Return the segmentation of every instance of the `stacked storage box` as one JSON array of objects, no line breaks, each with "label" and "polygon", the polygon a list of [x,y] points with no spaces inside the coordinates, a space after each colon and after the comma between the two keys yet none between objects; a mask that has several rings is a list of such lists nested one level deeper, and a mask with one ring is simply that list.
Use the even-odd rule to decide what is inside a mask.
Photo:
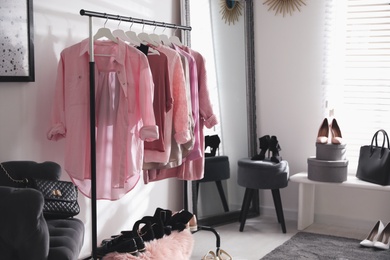
[{"label": "stacked storage box", "polygon": [[347,173],[348,161],[345,156],[346,148],[346,144],[337,144],[325,143],[327,144],[316,143],[316,157],[312,157],[308,158],[308,179],[315,181],[340,183],[347,180]]}]

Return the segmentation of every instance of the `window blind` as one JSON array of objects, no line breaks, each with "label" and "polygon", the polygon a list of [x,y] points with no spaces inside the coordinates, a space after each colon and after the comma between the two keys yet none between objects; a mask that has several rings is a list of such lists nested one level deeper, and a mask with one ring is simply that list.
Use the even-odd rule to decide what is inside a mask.
[{"label": "window blind", "polygon": [[323,81],[325,101],[327,105],[325,111],[334,110],[334,116],[338,122],[347,147],[347,158],[349,162],[349,174],[356,174],[360,147],[371,143],[371,138],[378,129],[385,129],[390,135],[390,8],[389,1],[379,0],[333,0],[326,3],[324,67]]}]

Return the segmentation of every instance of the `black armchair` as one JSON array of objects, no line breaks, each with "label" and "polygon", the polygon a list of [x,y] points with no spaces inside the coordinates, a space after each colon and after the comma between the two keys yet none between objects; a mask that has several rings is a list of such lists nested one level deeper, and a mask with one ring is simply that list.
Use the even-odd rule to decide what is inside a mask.
[{"label": "black armchair", "polygon": [[[77,260],[84,240],[84,225],[82,221],[76,218],[60,219],[45,219],[42,212],[44,201],[43,195],[39,191],[28,188],[24,188],[22,183],[15,183],[5,174],[4,170],[0,168],[0,251],[1,259],[10,260],[23,260],[27,259],[32,260]],[[36,178],[54,180],[59,180],[61,173],[61,168],[57,163],[51,162],[47,162],[39,163],[31,161],[9,161],[2,164],[12,178],[18,180],[26,178]]]}]

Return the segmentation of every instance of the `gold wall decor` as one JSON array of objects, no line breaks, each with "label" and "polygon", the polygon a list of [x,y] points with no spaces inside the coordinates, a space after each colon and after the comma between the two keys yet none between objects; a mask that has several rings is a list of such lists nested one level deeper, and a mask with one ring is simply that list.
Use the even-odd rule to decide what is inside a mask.
[{"label": "gold wall decor", "polygon": [[300,7],[303,5],[307,5],[306,4],[303,0],[267,0],[262,4],[270,6],[269,7],[268,11],[273,10],[276,16],[278,13],[283,14],[284,17],[288,12],[291,16],[293,12],[297,10],[300,11]]},{"label": "gold wall decor", "polygon": [[239,16],[241,16],[242,12],[242,5],[240,1],[232,0],[221,0],[220,2],[221,6],[221,10],[220,12],[222,15],[222,17],[225,21],[226,24],[228,22],[229,26],[232,22],[233,24],[237,21],[238,21]]}]

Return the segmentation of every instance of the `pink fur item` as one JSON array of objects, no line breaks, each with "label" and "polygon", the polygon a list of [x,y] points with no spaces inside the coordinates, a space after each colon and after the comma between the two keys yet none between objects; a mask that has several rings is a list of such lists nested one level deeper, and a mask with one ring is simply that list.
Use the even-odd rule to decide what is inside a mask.
[{"label": "pink fur item", "polygon": [[146,251],[138,255],[140,256],[134,256],[129,253],[120,253],[114,252],[110,253],[103,257],[103,260],[160,260],[175,259],[186,260],[190,259],[192,252],[194,244],[194,240],[192,235],[189,230],[185,230],[181,232],[174,231],[169,235],[164,236],[163,238],[153,240],[145,243]]}]

